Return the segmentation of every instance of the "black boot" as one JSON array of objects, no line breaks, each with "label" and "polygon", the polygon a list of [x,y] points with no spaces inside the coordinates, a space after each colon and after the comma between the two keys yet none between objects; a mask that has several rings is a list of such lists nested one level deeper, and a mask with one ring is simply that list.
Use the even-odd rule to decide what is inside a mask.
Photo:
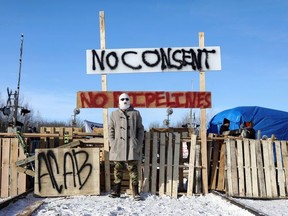
[{"label": "black boot", "polygon": [[121,182],[114,185],[114,190],[110,193],[109,197],[113,198],[117,198],[120,197],[121,186]]},{"label": "black boot", "polygon": [[142,199],[139,193],[139,188],[138,184],[134,184],[136,185],[132,185],[132,191],[133,197],[135,201],[139,201],[142,200]]}]

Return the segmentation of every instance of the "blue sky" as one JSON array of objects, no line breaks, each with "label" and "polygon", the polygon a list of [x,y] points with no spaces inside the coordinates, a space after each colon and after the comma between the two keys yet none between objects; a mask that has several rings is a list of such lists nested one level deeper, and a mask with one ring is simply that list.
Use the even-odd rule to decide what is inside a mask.
[{"label": "blue sky", "polygon": [[[238,106],[260,106],[279,110],[288,111],[287,103],[288,59],[286,53],[288,49],[288,2],[284,0],[246,0],[238,1],[190,0],[174,1],[170,0],[154,1],[150,0],[142,1],[118,1],[114,0],[106,1],[93,0],[77,1],[36,0],[24,1],[16,0],[12,1],[2,0],[0,4],[0,97],[6,101],[7,97],[7,86],[14,91],[17,87],[19,61],[20,35],[24,33],[24,42],[22,72],[20,91],[20,97],[45,119],[66,121],[70,119],[76,104],[76,91],[101,91],[101,75],[86,75],[86,49],[100,49],[99,16],[100,11],[105,11],[106,37],[106,49],[128,48],[193,47],[198,47],[198,32],[205,32],[205,46],[220,46],[222,71],[206,71],[206,91],[212,91],[212,108],[207,110],[208,114],[213,115],[220,111]],[[109,91],[199,91],[199,73],[195,72],[143,73],[139,74],[119,74],[107,75],[107,86]],[[152,122],[162,122],[166,117],[166,109],[140,109],[146,128]],[[102,109],[81,109],[79,119],[102,122]],[[186,109],[175,109],[171,118],[172,122],[180,121],[190,111]]]}]

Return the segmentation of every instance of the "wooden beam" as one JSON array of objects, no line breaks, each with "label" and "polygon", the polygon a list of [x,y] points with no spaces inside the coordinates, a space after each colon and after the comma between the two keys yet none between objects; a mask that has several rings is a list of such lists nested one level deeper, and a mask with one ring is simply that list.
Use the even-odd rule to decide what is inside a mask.
[{"label": "wooden beam", "polygon": [[17,167],[16,169],[18,173],[19,172],[24,173],[30,176],[35,177],[35,171],[32,171],[32,170],[21,167]]},{"label": "wooden beam", "polygon": [[[103,108],[103,126],[104,146],[104,152],[105,180],[105,189],[107,193],[111,190],[110,175],[110,170],[109,151],[108,132],[108,108]],[[106,42],[105,23],[105,18],[104,11],[100,11],[99,15],[100,19],[100,48],[102,49],[106,49]],[[106,74],[102,74],[104,75],[101,75],[102,89],[103,92],[107,91],[107,79]]]},{"label": "wooden beam", "polygon": [[[203,194],[207,194],[208,192],[208,183],[207,164],[207,141],[206,122],[206,109],[202,108],[200,111],[201,113],[201,117],[200,121],[201,121],[200,125],[201,137],[201,147],[202,167],[202,180],[203,190]],[[205,71],[200,71],[200,91],[205,91],[206,86],[205,79]],[[199,47],[204,47],[204,32],[199,32]]]}]

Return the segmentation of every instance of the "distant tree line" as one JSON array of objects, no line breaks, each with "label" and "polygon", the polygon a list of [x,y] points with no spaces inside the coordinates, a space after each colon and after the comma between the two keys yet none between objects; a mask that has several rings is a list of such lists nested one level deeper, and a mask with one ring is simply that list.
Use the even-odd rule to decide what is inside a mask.
[{"label": "distant tree line", "polygon": [[[29,132],[31,128],[35,128],[39,132],[41,127],[45,126],[46,127],[67,127],[71,126],[71,119],[67,119],[67,121],[49,121],[45,120],[40,116],[39,112],[35,112],[32,107],[28,103],[24,103],[22,98],[19,102],[19,107],[24,107],[30,111],[30,112],[22,116],[19,112],[17,116],[17,121],[18,121],[24,124],[21,128],[21,132]],[[189,113],[187,108],[187,114],[185,115],[179,120],[180,116],[172,116],[172,118],[179,119],[176,121],[170,121],[169,127],[179,128],[184,127],[195,127],[200,125],[200,117],[199,113]],[[4,115],[3,111],[0,111],[0,132],[6,132],[10,122],[13,120],[13,112],[8,116]],[[168,127],[162,122],[160,123],[157,121],[149,123],[149,129],[154,128],[163,128]],[[0,93],[0,109],[7,105],[2,96],[0,91]],[[76,123],[76,127],[84,127],[84,122],[78,119],[77,119]],[[212,117],[212,110],[206,115],[206,123],[208,123]]]},{"label": "distant tree line", "polygon": [[[27,103],[23,103],[23,100],[19,100],[19,107],[26,107],[24,108],[30,111],[30,112],[25,114],[21,112],[21,110],[20,109],[17,115],[17,122],[22,125],[21,126],[21,132],[28,132],[32,129],[30,128],[34,128],[39,132],[41,126],[50,127],[67,127],[71,126],[71,124],[70,120],[64,121],[51,121],[43,120],[39,113],[35,113],[32,107]],[[3,98],[1,96],[1,91],[0,94],[0,132],[7,132],[7,129],[9,126],[13,121],[13,111],[11,108],[11,112],[9,115],[5,115],[3,111],[3,107],[7,105]],[[77,122],[77,126],[81,126],[84,124],[78,121]]]}]

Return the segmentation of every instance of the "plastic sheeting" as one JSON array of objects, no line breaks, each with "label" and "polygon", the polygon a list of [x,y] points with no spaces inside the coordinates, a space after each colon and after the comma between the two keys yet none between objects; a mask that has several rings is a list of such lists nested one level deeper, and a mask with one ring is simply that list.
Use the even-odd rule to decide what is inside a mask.
[{"label": "plastic sheeting", "polygon": [[261,133],[261,139],[265,134],[269,138],[273,133],[278,140],[288,140],[288,112],[266,108],[254,106],[242,106],[222,111],[215,115],[211,120],[208,126],[208,133],[214,133],[218,134],[224,118],[230,119],[230,130],[234,130],[239,129],[241,124],[245,121],[252,121],[254,124],[254,128],[256,132],[256,137],[259,129]]}]

